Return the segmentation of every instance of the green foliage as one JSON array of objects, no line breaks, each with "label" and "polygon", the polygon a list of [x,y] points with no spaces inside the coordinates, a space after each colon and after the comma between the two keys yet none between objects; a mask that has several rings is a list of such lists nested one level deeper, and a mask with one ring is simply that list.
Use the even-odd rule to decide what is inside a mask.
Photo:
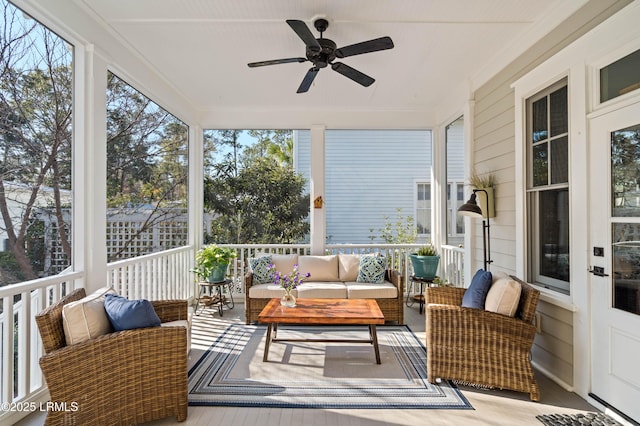
[{"label": "green foliage", "polygon": [[233,249],[225,247],[220,247],[214,244],[210,244],[201,248],[196,254],[196,267],[191,270],[199,277],[206,280],[219,265],[228,265],[232,259],[236,257],[236,253]]},{"label": "green foliage", "polygon": [[208,241],[220,243],[297,243],[309,232],[309,224],[306,220],[309,210],[309,195],[303,195],[305,180],[301,175],[271,159],[263,157],[257,159],[239,170],[237,176],[222,173],[217,176],[205,178],[205,208],[211,211],[216,218],[208,236]]},{"label": "green foliage", "polygon": [[432,281],[432,284],[436,286],[443,287],[449,287],[453,285],[449,283],[447,279],[440,278],[439,276],[435,276]]},{"label": "green foliage", "polygon": [[428,244],[418,248],[415,252],[415,254],[419,256],[438,256],[438,253],[436,248],[432,244]]},{"label": "green foliage", "polygon": [[[380,238],[384,243],[391,244],[410,244],[415,243],[417,233],[413,216],[409,215],[402,215],[402,208],[397,208],[397,216],[394,222],[389,216],[384,216],[385,224],[383,228],[379,228],[380,236],[370,235],[372,243],[376,238]],[[370,233],[373,234],[374,230],[370,228]]]},{"label": "green foliage", "polygon": [[0,252],[0,275],[2,279],[0,281],[0,285],[7,284],[24,280],[25,278],[15,257],[11,252]]}]

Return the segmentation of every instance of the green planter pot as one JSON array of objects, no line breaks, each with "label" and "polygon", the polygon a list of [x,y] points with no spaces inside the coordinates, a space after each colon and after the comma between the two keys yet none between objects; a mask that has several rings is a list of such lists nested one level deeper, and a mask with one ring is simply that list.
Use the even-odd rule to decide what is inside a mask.
[{"label": "green planter pot", "polygon": [[440,258],[440,256],[420,256],[415,254],[411,254],[410,257],[412,264],[415,277],[431,280],[436,276]]},{"label": "green planter pot", "polygon": [[229,264],[218,264],[210,273],[208,281],[211,282],[219,282],[224,281],[228,265]]}]

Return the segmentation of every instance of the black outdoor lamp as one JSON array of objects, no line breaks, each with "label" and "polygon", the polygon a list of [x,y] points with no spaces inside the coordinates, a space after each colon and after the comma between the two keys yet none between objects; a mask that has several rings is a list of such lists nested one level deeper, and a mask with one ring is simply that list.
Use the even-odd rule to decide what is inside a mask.
[{"label": "black outdoor lamp", "polygon": [[474,218],[483,217],[483,241],[484,263],[484,270],[487,271],[489,266],[492,262],[490,258],[490,230],[489,215],[487,211],[486,220],[480,207],[477,203],[476,198],[477,198],[476,193],[481,192],[485,194],[486,200],[485,206],[488,210],[489,198],[487,191],[483,189],[474,189],[470,199],[457,210],[460,215],[467,216]]}]

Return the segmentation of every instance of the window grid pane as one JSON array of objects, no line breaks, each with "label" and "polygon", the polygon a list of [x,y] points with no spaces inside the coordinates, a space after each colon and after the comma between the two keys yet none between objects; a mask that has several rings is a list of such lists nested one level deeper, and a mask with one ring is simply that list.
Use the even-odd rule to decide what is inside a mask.
[{"label": "window grid pane", "polygon": [[527,198],[527,229],[530,248],[527,260],[530,279],[552,289],[569,294],[569,231],[568,128],[568,107],[567,86],[566,81],[550,87],[527,102],[528,128],[528,157],[529,194]]},{"label": "window grid pane", "polygon": [[551,142],[551,184],[565,183],[568,182],[568,138],[565,136]]},{"label": "window grid pane", "polygon": [[567,132],[568,131],[567,94],[567,88],[566,86],[554,92],[550,96],[550,136],[554,137]]}]

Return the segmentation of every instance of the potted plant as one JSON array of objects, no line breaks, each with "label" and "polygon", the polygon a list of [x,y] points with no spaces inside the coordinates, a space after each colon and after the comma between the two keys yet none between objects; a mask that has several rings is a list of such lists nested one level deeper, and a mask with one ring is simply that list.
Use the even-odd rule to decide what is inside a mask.
[{"label": "potted plant", "polygon": [[428,280],[434,279],[439,263],[440,257],[435,247],[431,244],[424,245],[426,246],[421,247],[414,253],[410,254],[410,258],[412,263],[415,278],[420,278]]},{"label": "potted plant", "polygon": [[220,247],[214,244],[203,246],[196,254],[196,267],[191,270],[202,280],[210,282],[218,282],[223,281],[227,270],[227,268],[232,259],[236,257],[236,252],[232,248]]}]

